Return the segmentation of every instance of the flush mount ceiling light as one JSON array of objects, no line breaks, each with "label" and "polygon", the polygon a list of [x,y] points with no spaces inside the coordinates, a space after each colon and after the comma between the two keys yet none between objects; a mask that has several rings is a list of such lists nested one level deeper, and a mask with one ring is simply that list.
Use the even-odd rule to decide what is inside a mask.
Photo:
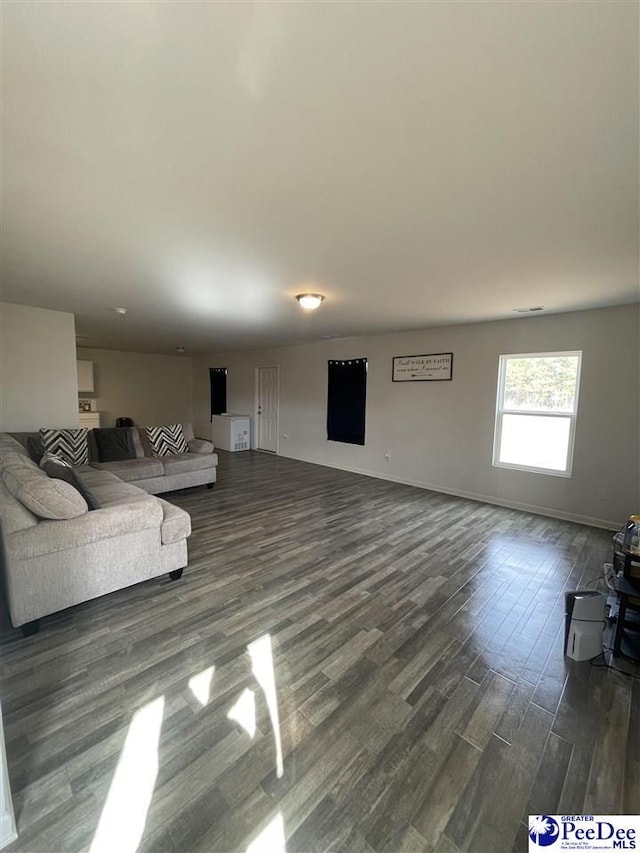
[{"label": "flush mount ceiling light", "polygon": [[186,348],[184,346],[180,345],[175,347],[176,351],[177,352],[181,354],[185,352],[186,352]]},{"label": "flush mount ceiling light", "polygon": [[544,310],[544,306],[536,306],[532,307],[517,308],[511,310],[515,313],[522,314],[538,312]]},{"label": "flush mount ceiling light", "polygon": [[112,310],[116,313],[121,315],[125,315],[127,312],[127,308],[121,307],[114,307]]},{"label": "flush mount ceiling light", "polygon": [[297,300],[301,308],[308,311],[317,309],[324,300],[325,296],[315,293],[304,293],[296,295],[295,299]]}]

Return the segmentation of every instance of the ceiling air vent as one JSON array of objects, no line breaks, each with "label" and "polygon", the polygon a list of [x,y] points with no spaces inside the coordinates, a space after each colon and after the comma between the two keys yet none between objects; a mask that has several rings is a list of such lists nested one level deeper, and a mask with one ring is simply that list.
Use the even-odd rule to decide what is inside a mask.
[{"label": "ceiling air vent", "polygon": [[525,314],[539,312],[544,310],[544,306],[535,306],[533,307],[526,307],[513,309],[513,312],[519,314]]}]

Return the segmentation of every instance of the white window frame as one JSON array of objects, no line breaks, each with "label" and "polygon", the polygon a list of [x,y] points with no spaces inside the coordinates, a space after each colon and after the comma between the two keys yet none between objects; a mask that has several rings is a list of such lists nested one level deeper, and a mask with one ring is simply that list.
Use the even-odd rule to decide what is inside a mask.
[{"label": "white window frame", "polygon": [[[492,465],[498,467],[567,478],[572,476],[572,469],[581,374],[582,356],[582,351],[560,351],[550,352],[507,354],[499,355],[499,365]],[[509,409],[504,407],[504,397],[507,363],[512,359],[559,357],[578,357],[576,377],[576,385],[573,412],[563,412],[544,410]],[[570,419],[570,425],[567,458],[567,468],[563,471],[539,467],[535,467],[503,462],[498,460],[502,434],[502,420],[504,414],[546,417],[561,417]]]}]

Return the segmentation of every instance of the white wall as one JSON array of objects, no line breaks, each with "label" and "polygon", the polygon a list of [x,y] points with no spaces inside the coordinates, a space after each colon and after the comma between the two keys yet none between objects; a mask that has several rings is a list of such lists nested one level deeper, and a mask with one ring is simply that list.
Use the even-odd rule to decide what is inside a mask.
[{"label": "white wall", "polygon": [[[300,346],[194,357],[194,420],[198,435],[209,429],[208,367],[228,367],[228,411],[254,415],[254,374],[256,365],[280,364],[280,402],[279,451],[282,455],[523,508],[531,508],[557,516],[615,526],[640,507],[638,483],[640,389],[639,310],[637,305],[598,310],[431,329],[407,333],[336,340]],[[496,468],[491,465],[498,363],[500,353],[583,350],[581,387],[572,478],[567,478]],[[366,441],[364,448],[326,441],[327,359],[365,357],[369,358]],[[454,355],[453,382],[391,383],[392,356],[453,351]],[[390,461],[384,460],[384,450],[390,450]]]},{"label": "white wall", "polygon": [[94,365],[95,393],[80,396],[97,398],[97,409],[102,413],[101,427],[113,427],[118,417],[131,417],[138,426],[158,425],[192,420],[192,366],[190,357],[79,348],[77,352],[78,359],[92,361]]},{"label": "white wall", "polygon": [[72,427],[78,425],[77,382],[75,343],[75,323],[73,314],[0,302],[0,430],[29,431],[45,427]]}]

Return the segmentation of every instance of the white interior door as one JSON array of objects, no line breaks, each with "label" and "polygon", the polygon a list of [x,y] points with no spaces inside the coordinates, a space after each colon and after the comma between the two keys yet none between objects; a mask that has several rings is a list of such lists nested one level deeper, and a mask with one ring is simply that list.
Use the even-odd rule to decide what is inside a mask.
[{"label": "white interior door", "polygon": [[257,439],[256,443],[257,449],[277,453],[278,418],[278,366],[273,366],[257,367]]}]

